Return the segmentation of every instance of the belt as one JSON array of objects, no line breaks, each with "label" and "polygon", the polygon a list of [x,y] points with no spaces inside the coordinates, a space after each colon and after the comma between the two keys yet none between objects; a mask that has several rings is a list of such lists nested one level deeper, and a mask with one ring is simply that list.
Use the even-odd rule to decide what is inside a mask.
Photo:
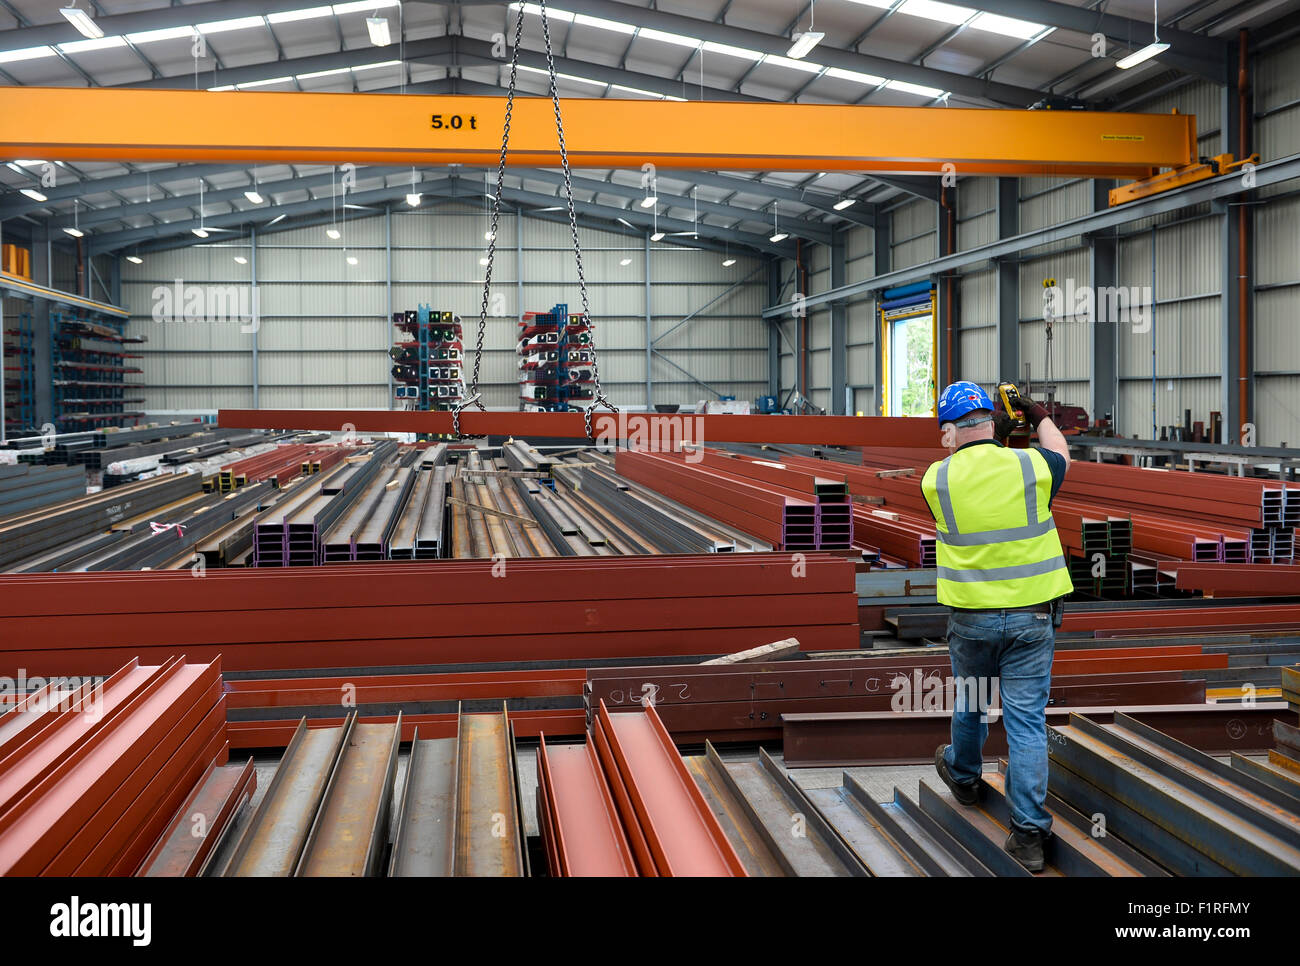
[{"label": "belt", "polygon": [[1021,612],[1051,614],[1053,602],[1049,601],[1027,606],[1006,608],[987,608],[975,609],[951,607],[953,613],[986,614],[1009,613],[1017,613]]}]

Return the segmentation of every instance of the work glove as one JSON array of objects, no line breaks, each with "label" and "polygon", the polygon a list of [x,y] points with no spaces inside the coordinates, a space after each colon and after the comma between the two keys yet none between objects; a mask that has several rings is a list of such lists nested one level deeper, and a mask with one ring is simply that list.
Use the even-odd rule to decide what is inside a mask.
[{"label": "work glove", "polygon": [[1047,409],[1042,405],[1025,396],[1019,395],[1018,407],[1035,430],[1040,422],[1050,416]]},{"label": "work glove", "polygon": [[1004,445],[1017,426],[1016,420],[1005,411],[999,410],[993,415],[994,433],[995,439]]}]

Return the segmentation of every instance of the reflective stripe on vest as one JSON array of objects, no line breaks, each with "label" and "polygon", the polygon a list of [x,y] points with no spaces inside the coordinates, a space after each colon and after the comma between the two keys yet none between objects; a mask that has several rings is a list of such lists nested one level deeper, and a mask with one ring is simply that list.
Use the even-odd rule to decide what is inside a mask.
[{"label": "reflective stripe on vest", "polygon": [[1029,450],[1008,449],[987,444],[965,450],[931,466],[922,480],[922,490],[936,518],[937,595],[940,602],[956,607],[991,608],[1027,606],[1064,596],[1073,590],[1060,541],[1046,504],[1051,484],[1049,466]]},{"label": "reflective stripe on vest", "polygon": [[[949,546],[980,546],[1036,537],[1055,530],[1054,520],[1050,515],[1044,520],[1038,521],[1037,480],[1031,457],[1025,450],[1015,449],[1014,453],[1019,459],[1024,487],[1026,510],[1026,519],[1030,522],[1024,526],[983,531],[967,534],[961,533],[957,527],[948,484],[948,461],[943,461],[937,473],[937,491],[946,531],[936,528],[936,540]],[[986,578],[949,578],[954,579],[1006,579],[990,577]]]}]

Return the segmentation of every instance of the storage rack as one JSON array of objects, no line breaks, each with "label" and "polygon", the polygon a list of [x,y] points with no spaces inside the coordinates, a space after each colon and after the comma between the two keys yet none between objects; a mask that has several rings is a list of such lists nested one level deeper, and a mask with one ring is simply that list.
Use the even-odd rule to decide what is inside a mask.
[{"label": "storage rack", "polygon": [[461,401],[464,391],[462,326],[460,317],[451,312],[434,312],[429,305],[421,305],[416,309],[393,314],[393,324],[407,337],[394,343],[390,350],[395,399],[406,404],[401,408],[434,411],[448,411]]},{"label": "storage rack", "polygon": [[582,408],[571,403],[590,401],[594,395],[594,385],[590,326],[582,315],[569,315],[567,304],[560,303],[547,313],[526,312],[519,323],[520,333],[516,348],[518,359],[521,410],[532,412],[563,412]]},{"label": "storage rack", "polygon": [[6,328],[3,333],[3,370],[5,405],[5,428],[7,436],[22,435],[37,430],[35,391],[35,337],[32,313],[20,312],[13,317],[14,327]]},{"label": "storage rack", "polygon": [[142,396],[130,395],[128,391],[141,389],[140,384],[127,382],[126,376],[144,372],[134,361],[143,358],[141,354],[127,351],[128,346],[145,342],[148,337],[124,335],[125,321],[91,320],[74,313],[50,312],[52,422],[58,431],[135,425],[145,413],[127,407],[145,402]]}]

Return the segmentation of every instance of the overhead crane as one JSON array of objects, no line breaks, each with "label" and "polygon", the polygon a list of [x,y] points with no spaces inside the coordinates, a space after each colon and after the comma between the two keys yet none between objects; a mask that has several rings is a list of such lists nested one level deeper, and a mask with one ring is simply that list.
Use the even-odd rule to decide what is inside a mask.
[{"label": "overhead crane", "polygon": [[[1206,160],[1198,157],[1196,121],[1192,115],[735,102],[647,101],[569,98],[563,100],[569,164],[576,167],[753,170],[816,170],[943,175],[1058,176],[1135,179],[1110,193],[1112,205],[1213,176],[1246,163],[1226,155]],[[203,161],[493,165],[500,157],[505,98],[467,96],[80,88],[0,87],[0,154],[72,161]],[[744,442],[784,441],[842,445],[930,445],[912,427],[882,418],[690,416],[696,439]],[[450,412],[221,410],[221,426],[329,430],[451,432]],[[517,166],[555,166],[560,163],[552,101],[544,96],[514,99],[508,163]],[[586,435],[582,413],[531,414],[464,411],[460,428],[466,433],[572,438]],[[653,437],[659,415],[602,415],[592,434],[620,440],[635,432]]]},{"label": "overhead crane", "polygon": [[[738,102],[707,102],[564,98],[563,105],[569,160],[574,167],[642,167],[741,170],[840,170],[869,173],[1100,177],[1143,179],[1198,164],[1196,121],[1192,115]],[[212,161],[494,165],[499,157],[504,99],[475,96],[81,88],[0,87],[0,154],[73,161]],[[513,106],[510,165],[552,167],[559,163],[551,101],[543,97],[519,97]]]}]

